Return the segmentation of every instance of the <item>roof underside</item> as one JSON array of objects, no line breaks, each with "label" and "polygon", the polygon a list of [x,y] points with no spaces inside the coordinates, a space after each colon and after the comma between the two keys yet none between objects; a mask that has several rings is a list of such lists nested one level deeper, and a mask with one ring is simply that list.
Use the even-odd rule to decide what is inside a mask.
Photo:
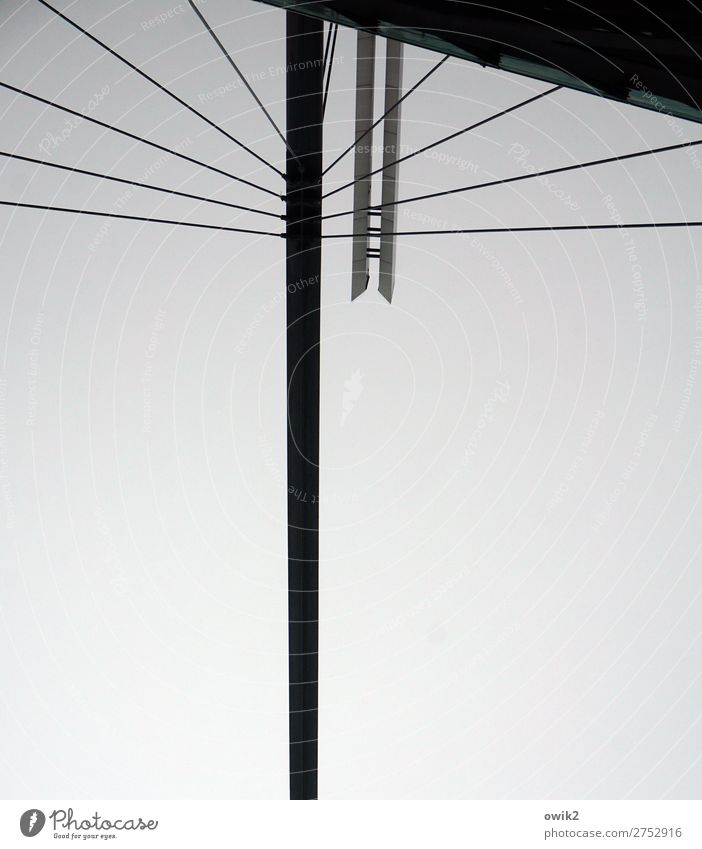
[{"label": "roof underside", "polygon": [[302,0],[260,0],[268,4],[297,11],[474,62],[580,90],[702,123],[702,15],[689,0],[670,0],[658,6],[661,17],[635,0],[591,0],[582,6],[569,0],[552,0],[547,4],[526,0],[504,0],[498,5],[458,0]]}]

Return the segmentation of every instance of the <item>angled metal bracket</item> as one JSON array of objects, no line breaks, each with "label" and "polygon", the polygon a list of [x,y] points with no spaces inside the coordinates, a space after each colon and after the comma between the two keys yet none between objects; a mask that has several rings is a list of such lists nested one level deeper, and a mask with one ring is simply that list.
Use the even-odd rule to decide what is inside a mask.
[{"label": "angled metal bracket", "polygon": [[[382,212],[370,209],[372,183],[374,86],[375,64],[375,35],[359,30],[357,39],[356,106],[354,168],[354,179],[352,265],[352,300],[366,291],[370,277],[369,258],[377,258],[379,262],[379,291],[390,303],[394,287],[395,238],[392,234],[395,229],[398,174],[398,165],[394,164],[399,157],[401,106],[398,102],[402,89],[403,43],[387,39],[383,131]],[[370,228],[370,220],[373,215],[380,215],[380,228]],[[370,237],[380,238],[379,247],[369,248]]]},{"label": "angled metal bracket", "polygon": [[369,278],[368,245],[369,208],[371,195],[371,179],[369,173],[372,169],[372,132],[374,100],[375,56],[375,36],[359,30],[357,36],[356,103],[355,137],[358,141],[355,147],[354,160],[353,236],[352,255],[352,301],[366,290]]},{"label": "angled metal bracket", "polygon": [[396,239],[393,234],[395,230],[399,166],[395,164],[400,155],[400,137],[401,105],[399,101],[402,92],[403,42],[387,40],[385,95],[385,108],[382,181],[379,275],[379,292],[391,303],[393,293]]}]

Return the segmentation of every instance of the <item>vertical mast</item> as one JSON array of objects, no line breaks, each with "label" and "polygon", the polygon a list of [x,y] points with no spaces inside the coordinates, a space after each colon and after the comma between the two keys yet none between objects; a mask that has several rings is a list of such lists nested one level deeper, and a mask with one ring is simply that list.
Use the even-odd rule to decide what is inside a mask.
[{"label": "vertical mast", "polygon": [[319,453],[320,327],[323,58],[323,22],[287,11],[286,134],[289,147],[286,174],[287,390],[288,552],[290,799],[316,799],[318,794],[318,721]]}]

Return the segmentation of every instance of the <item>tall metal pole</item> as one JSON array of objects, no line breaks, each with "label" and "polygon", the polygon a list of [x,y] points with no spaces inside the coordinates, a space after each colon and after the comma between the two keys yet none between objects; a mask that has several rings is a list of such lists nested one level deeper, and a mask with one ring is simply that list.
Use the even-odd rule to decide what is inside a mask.
[{"label": "tall metal pole", "polygon": [[323,63],[323,22],[289,11],[286,15],[287,37],[287,59],[286,80],[288,154],[286,176],[287,380],[288,560],[290,799],[317,799],[318,789],[318,729],[319,487],[320,295],[321,253]]}]

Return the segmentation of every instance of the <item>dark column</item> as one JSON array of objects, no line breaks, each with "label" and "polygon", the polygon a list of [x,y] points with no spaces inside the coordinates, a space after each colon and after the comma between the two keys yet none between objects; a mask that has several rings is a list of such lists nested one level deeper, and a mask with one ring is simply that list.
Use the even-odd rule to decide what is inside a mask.
[{"label": "dark column", "polygon": [[317,799],[318,673],[318,632],[319,432],[321,217],[323,54],[323,22],[287,11],[287,172],[286,232],[287,252],[287,371],[288,565],[290,784],[290,799]]}]

